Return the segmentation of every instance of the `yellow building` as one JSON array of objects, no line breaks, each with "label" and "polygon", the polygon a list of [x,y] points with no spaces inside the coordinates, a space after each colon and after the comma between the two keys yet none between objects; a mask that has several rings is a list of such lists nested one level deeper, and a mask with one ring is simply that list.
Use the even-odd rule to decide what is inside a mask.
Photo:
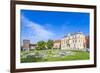
[{"label": "yellow building", "polygon": [[53,43],[53,48],[57,49],[61,49],[61,40],[55,40]]},{"label": "yellow building", "polygon": [[69,34],[63,38],[61,40],[61,49],[65,49],[74,50],[85,50],[86,49],[85,44],[85,35],[80,32],[77,33]]}]

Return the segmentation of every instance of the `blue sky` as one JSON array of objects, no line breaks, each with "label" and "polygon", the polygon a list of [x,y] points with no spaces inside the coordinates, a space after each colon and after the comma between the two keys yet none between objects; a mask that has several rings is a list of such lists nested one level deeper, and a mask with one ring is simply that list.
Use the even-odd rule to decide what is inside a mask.
[{"label": "blue sky", "polygon": [[89,27],[90,21],[89,23],[90,17],[89,13],[71,12],[63,12],[47,11],[43,11],[27,10],[21,10],[21,42],[24,39],[28,39],[32,42],[30,43],[36,43],[36,42],[41,40],[45,40],[45,41],[49,39],[60,39],[65,35],[69,33],[82,32],[84,33],[82,34],[89,35]]}]

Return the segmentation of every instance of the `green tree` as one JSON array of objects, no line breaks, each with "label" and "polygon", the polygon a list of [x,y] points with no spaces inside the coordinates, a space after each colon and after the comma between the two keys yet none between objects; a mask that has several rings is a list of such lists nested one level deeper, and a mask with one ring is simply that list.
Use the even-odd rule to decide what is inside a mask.
[{"label": "green tree", "polygon": [[41,50],[46,49],[46,42],[42,41],[38,41],[40,42],[37,42],[37,46],[36,49]]},{"label": "green tree", "polygon": [[53,47],[53,40],[48,40],[46,44],[46,45],[48,49],[52,49]]}]

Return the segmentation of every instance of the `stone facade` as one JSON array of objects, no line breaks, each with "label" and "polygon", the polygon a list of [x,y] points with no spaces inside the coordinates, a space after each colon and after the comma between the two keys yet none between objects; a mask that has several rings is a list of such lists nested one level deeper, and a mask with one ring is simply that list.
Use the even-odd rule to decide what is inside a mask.
[{"label": "stone facade", "polygon": [[[53,48],[56,49],[62,49],[75,50],[86,50],[86,48],[89,48],[89,36],[85,36],[83,33],[79,32],[77,33],[69,34],[63,37],[62,39],[58,40],[54,40],[53,43]],[[23,45],[22,50],[26,50],[35,49],[36,48],[36,44],[30,44],[30,40],[23,40]]]},{"label": "stone facade", "polygon": [[29,51],[30,47],[30,40],[23,40],[23,49],[21,50],[25,50]]},{"label": "stone facade", "polygon": [[85,35],[80,32],[77,33],[69,34],[63,38],[61,40],[61,49],[65,49],[76,50],[84,50],[86,48],[85,43],[86,45],[85,41],[86,43],[85,36]]},{"label": "stone facade", "polygon": [[58,49],[62,48],[61,47],[61,40],[55,40],[53,44],[53,48]]},{"label": "stone facade", "polygon": [[89,42],[90,44],[89,40],[89,36],[87,36],[85,37],[86,41],[86,48],[89,48]]}]

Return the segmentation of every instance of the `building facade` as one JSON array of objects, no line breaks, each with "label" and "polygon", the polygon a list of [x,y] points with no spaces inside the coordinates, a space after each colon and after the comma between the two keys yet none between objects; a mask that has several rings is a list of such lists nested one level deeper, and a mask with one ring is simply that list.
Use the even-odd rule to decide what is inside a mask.
[{"label": "building facade", "polygon": [[31,50],[34,49],[36,49],[36,44],[30,44],[30,46],[29,46]]},{"label": "building facade", "polygon": [[29,51],[30,47],[30,40],[23,40],[23,46],[22,50],[26,50]]},{"label": "building facade", "polygon": [[87,48],[91,47],[89,45],[90,41],[89,43],[90,39],[89,41],[89,36],[87,36],[85,37],[86,41],[86,48]]},{"label": "building facade", "polygon": [[57,49],[61,49],[61,40],[55,40],[53,43],[53,48]]},{"label": "building facade", "polygon": [[[58,40],[54,40],[53,43],[53,48],[56,49],[62,49],[75,50],[85,50],[89,49],[89,36],[85,36],[83,33],[79,32],[77,33],[69,34],[63,37],[62,39]],[[22,50],[28,50],[29,51],[31,49],[36,49],[37,44],[30,44],[30,40],[23,40],[23,43]]]},{"label": "building facade", "polygon": [[85,35],[80,32],[77,33],[69,34],[63,38],[61,40],[61,49],[65,49],[74,50],[85,50],[86,48],[85,43],[86,45]]}]

